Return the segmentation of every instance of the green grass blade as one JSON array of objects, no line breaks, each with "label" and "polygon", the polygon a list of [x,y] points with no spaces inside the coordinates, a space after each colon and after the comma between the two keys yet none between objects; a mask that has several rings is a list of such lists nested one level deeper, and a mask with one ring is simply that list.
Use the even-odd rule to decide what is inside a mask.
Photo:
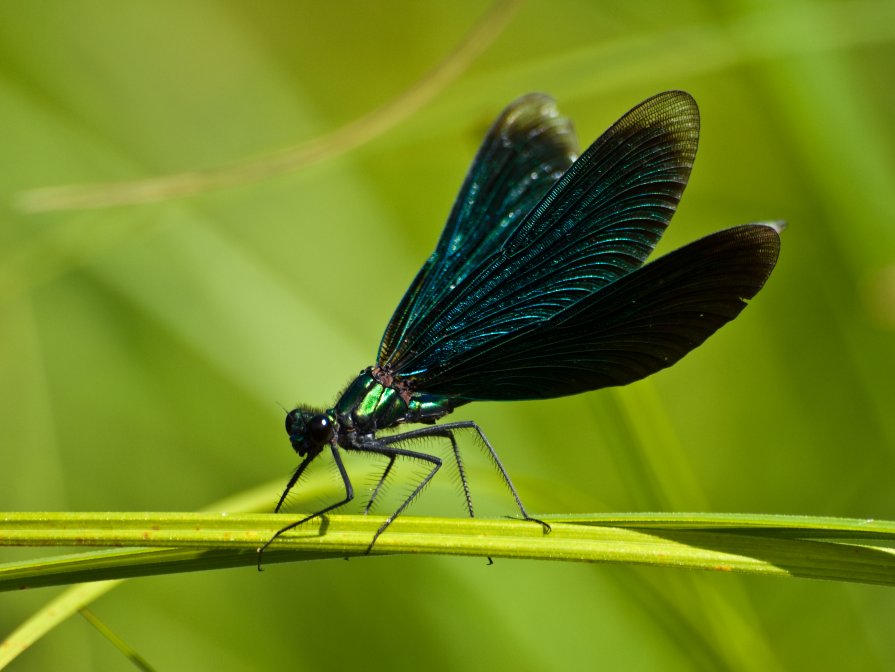
[{"label": "green grass blade", "polygon": [[101,634],[127,658],[135,667],[143,672],[154,672],[154,668],[132,647],[120,637],[89,609],[85,607],[80,610],[81,615]]},{"label": "green grass blade", "polygon": [[[483,557],[621,563],[811,578],[888,585],[895,585],[895,523],[889,521],[783,516],[685,514],[551,515],[552,532],[545,535],[539,525],[519,520],[481,520],[411,517],[398,518],[372,550],[374,555],[402,553],[463,555]],[[6,514],[0,526],[0,541],[3,545],[116,547],[103,551],[0,565],[0,591],[178,572],[256,565],[257,549],[284,523],[284,516],[271,514],[81,514]],[[329,516],[282,536],[264,556],[264,564],[301,560],[363,556],[381,517]]]}]

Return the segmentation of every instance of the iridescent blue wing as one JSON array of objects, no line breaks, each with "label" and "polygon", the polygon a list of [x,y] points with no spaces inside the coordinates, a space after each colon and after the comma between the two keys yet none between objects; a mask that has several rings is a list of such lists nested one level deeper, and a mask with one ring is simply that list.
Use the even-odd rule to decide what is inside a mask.
[{"label": "iridescent blue wing", "polygon": [[[685,92],[673,91],[656,95],[632,109],[591,145],[525,216],[508,220],[505,233],[488,246],[487,254],[476,250],[474,263],[451,266],[464,269],[462,274],[442,273],[437,252],[422,271],[440,279],[439,286],[411,286],[415,302],[426,310],[397,312],[383,342],[379,362],[421,390],[437,393],[442,389],[433,387],[441,372],[461,365],[474,353],[497,349],[520,333],[546,321],[641,266],[665,230],[688,180],[698,143],[699,119],[695,101]],[[462,396],[482,398],[470,390]],[[465,251],[461,246],[454,254],[463,256]]]},{"label": "iridescent blue wing", "polygon": [[552,98],[542,94],[530,94],[517,99],[505,109],[490,129],[474,160],[433,254],[425,263],[403,298],[384,334],[380,348],[379,361],[387,359],[401,341],[408,339],[408,333],[436,308],[440,302],[504,244],[507,237],[573,163],[578,153],[574,132],[568,119],[560,115]]},{"label": "iridescent blue wing", "polygon": [[585,296],[543,320],[526,324],[510,335],[464,352],[412,379],[414,386],[430,393],[470,400],[504,400],[548,398],[634,382],[675,363],[727,322],[735,318],[766,281],[777,261],[780,242],[776,225],[752,224],[717,232],[662,257]]}]

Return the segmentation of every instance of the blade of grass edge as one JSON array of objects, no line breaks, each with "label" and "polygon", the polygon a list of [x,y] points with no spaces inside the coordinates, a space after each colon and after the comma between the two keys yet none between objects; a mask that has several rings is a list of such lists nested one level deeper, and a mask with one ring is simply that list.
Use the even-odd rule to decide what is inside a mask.
[{"label": "blade of grass edge", "polygon": [[[526,521],[413,517],[399,518],[378,541],[371,555],[408,553],[635,564],[776,575],[895,585],[895,522],[802,517],[701,514],[630,514],[590,516],[547,516],[553,530],[548,536],[539,526]],[[254,565],[257,561],[256,549],[282,525],[283,515],[269,514],[9,514],[4,518],[0,542],[5,545],[107,546],[114,550],[0,565],[0,591],[71,582]],[[264,558],[264,563],[363,555],[382,518],[371,516],[343,515],[325,517],[279,539]]]},{"label": "blade of grass edge", "polygon": [[[0,670],[4,669],[16,658],[38,640],[58,625],[123,582],[123,580],[108,580],[74,585],[52,599],[7,636],[0,644]],[[257,487],[219,501],[206,508],[207,511],[234,511],[247,512],[271,509],[271,492],[276,493],[282,484],[277,480]]]}]

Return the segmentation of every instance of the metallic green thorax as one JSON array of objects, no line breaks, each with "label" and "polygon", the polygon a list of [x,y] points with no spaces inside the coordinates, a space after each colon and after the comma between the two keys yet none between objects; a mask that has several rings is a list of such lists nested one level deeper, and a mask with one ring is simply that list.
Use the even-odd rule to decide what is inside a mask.
[{"label": "metallic green thorax", "polygon": [[360,435],[370,435],[379,430],[395,426],[404,422],[432,424],[465,401],[435,395],[414,393],[381,369],[371,367],[364,370],[344,391],[334,406],[327,413],[338,425],[337,435],[344,436],[349,434]]}]

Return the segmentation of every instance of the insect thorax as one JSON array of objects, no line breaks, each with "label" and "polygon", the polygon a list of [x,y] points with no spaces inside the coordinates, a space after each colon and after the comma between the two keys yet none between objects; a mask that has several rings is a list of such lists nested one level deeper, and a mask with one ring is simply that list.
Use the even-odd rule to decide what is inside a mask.
[{"label": "insect thorax", "polygon": [[340,434],[370,435],[379,430],[389,428],[405,422],[431,423],[451,412],[458,402],[449,398],[433,395],[412,393],[391,376],[384,376],[380,369],[371,367],[361,372],[358,376],[344,391],[331,411],[338,424]]}]

